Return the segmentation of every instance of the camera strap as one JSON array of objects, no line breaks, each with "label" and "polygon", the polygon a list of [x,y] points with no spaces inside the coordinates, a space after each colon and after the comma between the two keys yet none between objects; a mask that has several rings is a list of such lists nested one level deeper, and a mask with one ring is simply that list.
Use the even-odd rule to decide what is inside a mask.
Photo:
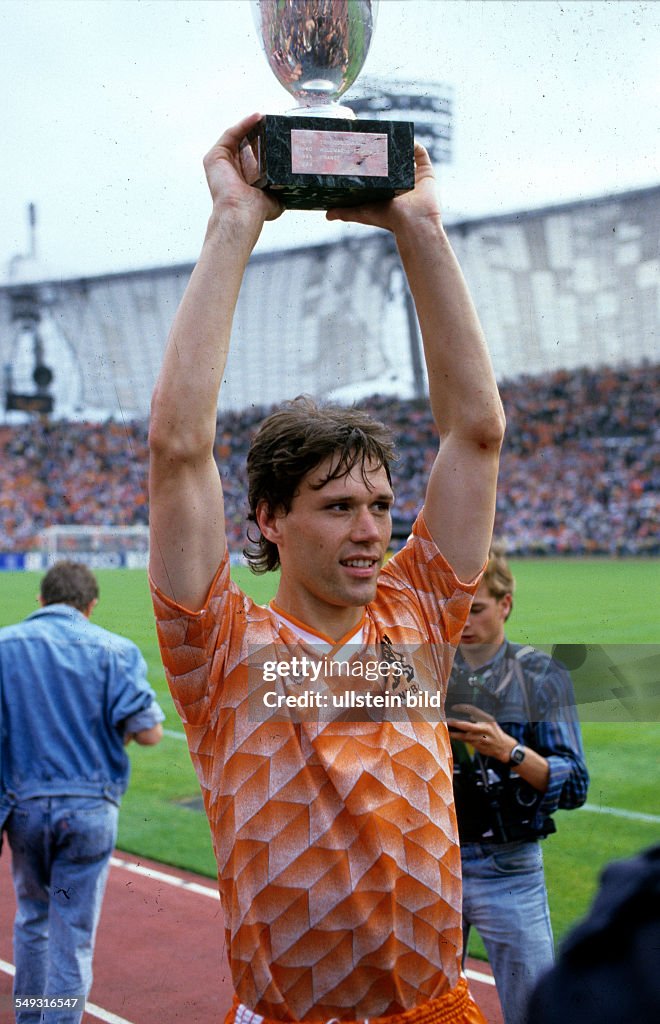
[{"label": "camera strap", "polygon": [[[515,678],[519,686],[523,701],[526,720],[532,721],[532,705],[529,693],[529,683],[522,663],[528,655],[534,653],[534,648],[529,645],[518,647],[507,640],[502,666],[502,673],[495,688],[489,691],[499,704],[504,704],[513,678]],[[490,673],[494,675],[497,670],[491,667]]]}]

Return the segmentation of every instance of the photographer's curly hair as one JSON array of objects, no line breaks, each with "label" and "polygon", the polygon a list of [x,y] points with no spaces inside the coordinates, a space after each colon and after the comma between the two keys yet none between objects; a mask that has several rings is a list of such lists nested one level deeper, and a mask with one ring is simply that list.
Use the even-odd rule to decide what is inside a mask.
[{"label": "photographer's curly hair", "polygon": [[[248,522],[255,524],[258,505],[264,501],[269,511],[288,513],[302,479],[329,456],[336,456],[329,473],[317,487],[343,477],[359,466],[366,483],[367,462],[370,469],[383,467],[391,484],[390,464],[396,459],[393,435],[389,428],[358,409],[328,405],[320,406],[307,396],[300,396],[284,405],[263,422],[253,440],[247,458],[249,512]],[[260,574],[278,568],[280,563],[277,545],[269,541],[259,532],[258,538],[251,536],[248,527],[248,543],[243,552],[253,572]]]}]

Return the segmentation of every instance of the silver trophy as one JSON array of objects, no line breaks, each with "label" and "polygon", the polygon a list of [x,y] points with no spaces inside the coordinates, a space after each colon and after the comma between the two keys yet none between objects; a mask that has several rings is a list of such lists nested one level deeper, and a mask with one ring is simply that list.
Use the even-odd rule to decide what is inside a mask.
[{"label": "silver trophy", "polygon": [[246,137],[241,151],[245,178],[256,187],[271,189],[286,206],[305,209],[324,209],[392,198],[414,187],[413,123],[356,120],[350,108],[337,102],[361,72],[373,37],[377,0],[251,0],[256,28],[270,67],[280,83],[296,100],[299,106],[283,115],[266,115]]},{"label": "silver trophy", "polygon": [[297,101],[299,108],[288,113],[349,118],[356,117],[349,107],[338,104],[337,100],[356,79],[365,62],[374,31],[378,4],[377,0],[349,0],[343,3],[330,0],[286,0],[282,4],[268,0],[252,0],[251,5],[257,32],[272,71],[280,83]]}]

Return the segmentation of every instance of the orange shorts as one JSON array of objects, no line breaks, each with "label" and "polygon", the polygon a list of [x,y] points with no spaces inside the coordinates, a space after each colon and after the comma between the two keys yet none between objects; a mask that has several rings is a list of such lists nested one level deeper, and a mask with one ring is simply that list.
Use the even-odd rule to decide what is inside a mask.
[{"label": "orange shorts", "polygon": [[[335,1018],[327,1022],[320,1021],[313,1024],[487,1024],[486,1020],[469,993],[466,979],[461,979],[453,990],[441,997],[399,1014],[391,1016],[370,1018],[359,1022],[341,1021]],[[225,1020],[225,1024],[283,1024],[283,1021],[273,1021],[247,1009],[235,998],[234,1003]]]}]

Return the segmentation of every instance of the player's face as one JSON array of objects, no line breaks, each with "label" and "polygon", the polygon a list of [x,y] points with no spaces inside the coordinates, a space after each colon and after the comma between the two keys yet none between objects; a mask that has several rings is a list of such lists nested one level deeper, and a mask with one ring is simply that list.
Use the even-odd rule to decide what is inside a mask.
[{"label": "player's face", "polygon": [[461,645],[473,646],[481,644],[500,645],[504,639],[504,625],[511,608],[511,595],[505,595],[499,599],[493,596],[488,589],[486,583],[482,582],[476,592],[464,630],[461,637]]},{"label": "player's face", "polygon": [[339,638],[361,619],[363,607],[375,597],[378,576],[391,538],[391,510],[393,494],[384,468],[372,468],[367,463],[366,482],[359,464],[346,476],[331,481],[315,489],[332,468],[333,460],[329,457],[304,478],[287,514],[268,517],[267,527],[272,533],[266,535],[278,545],[282,570],[277,602],[287,612],[313,628],[334,638]]}]

